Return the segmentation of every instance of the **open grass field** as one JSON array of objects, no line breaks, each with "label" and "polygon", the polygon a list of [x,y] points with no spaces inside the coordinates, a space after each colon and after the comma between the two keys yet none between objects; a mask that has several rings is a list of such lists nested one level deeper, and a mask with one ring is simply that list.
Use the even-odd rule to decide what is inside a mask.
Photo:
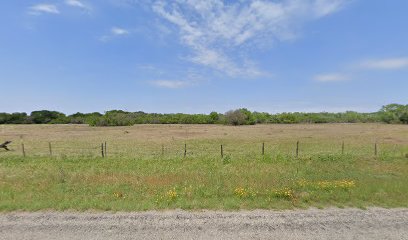
[{"label": "open grass field", "polygon": [[[408,125],[362,124],[314,124],[310,125],[263,125],[234,127],[217,125],[138,125],[130,127],[90,127],[83,125],[0,125],[0,142],[11,139],[10,152],[0,149],[0,211],[56,209],[131,211],[180,208],[185,209],[279,209],[335,206],[340,207],[367,207],[371,206],[390,207],[408,207]],[[106,157],[101,157],[101,145],[107,142]],[[299,140],[298,157],[295,149]],[[21,150],[24,143],[25,158]],[[375,155],[375,143],[377,143],[377,155]],[[223,145],[223,159],[221,155],[221,145]],[[264,156],[261,150],[264,142]]]}]

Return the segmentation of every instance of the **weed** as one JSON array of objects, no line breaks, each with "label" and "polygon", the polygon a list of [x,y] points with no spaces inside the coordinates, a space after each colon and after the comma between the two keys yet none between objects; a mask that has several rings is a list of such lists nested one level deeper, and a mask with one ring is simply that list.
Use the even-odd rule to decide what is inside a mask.
[{"label": "weed", "polygon": [[273,195],[274,197],[289,200],[293,200],[295,198],[294,191],[293,189],[286,187],[284,188],[278,189],[273,191]]},{"label": "weed", "polygon": [[113,195],[115,198],[120,199],[125,199],[125,195],[121,192],[117,191],[118,192],[114,192]]},{"label": "weed", "polygon": [[167,199],[171,201],[173,201],[177,199],[178,195],[175,188],[172,189],[167,191],[165,196],[166,196]]},{"label": "weed", "polygon": [[222,160],[222,161],[224,165],[232,163],[231,162],[231,156],[230,155],[226,155]]},{"label": "weed", "polygon": [[62,166],[58,166],[59,174],[59,182],[61,183],[65,183],[66,181],[66,177],[65,172]]}]

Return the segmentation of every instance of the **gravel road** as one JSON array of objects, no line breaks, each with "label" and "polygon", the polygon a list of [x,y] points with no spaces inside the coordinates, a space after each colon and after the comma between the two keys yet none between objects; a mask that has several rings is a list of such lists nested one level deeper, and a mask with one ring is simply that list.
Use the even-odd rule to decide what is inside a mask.
[{"label": "gravel road", "polygon": [[403,239],[408,240],[408,209],[391,209],[371,208],[367,210],[349,209],[328,209],[320,210],[314,209],[290,211],[269,211],[263,210],[231,212],[212,211],[188,212],[179,210],[160,212],[123,213],[90,213],[62,212],[10,213],[0,214],[0,239],[56,239],[60,240],[69,239]]}]

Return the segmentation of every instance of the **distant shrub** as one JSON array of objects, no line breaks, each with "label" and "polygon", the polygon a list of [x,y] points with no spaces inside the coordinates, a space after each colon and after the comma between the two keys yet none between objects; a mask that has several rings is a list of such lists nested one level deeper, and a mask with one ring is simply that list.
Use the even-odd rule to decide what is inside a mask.
[{"label": "distant shrub", "polygon": [[231,110],[225,113],[225,118],[226,124],[237,126],[238,125],[245,125],[247,122],[247,115],[244,114],[241,110],[237,109],[238,110]]}]

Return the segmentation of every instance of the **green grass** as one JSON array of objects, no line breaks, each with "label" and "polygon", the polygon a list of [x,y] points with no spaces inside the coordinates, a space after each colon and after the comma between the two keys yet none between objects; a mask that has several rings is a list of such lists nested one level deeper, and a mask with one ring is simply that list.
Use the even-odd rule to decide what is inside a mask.
[{"label": "green grass", "polygon": [[286,153],[276,153],[263,156],[259,154],[240,155],[228,154],[222,159],[214,155],[190,155],[185,158],[178,156],[153,156],[148,158],[116,157],[101,158],[97,157],[52,157],[37,156],[33,157],[5,156],[0,157],[0,211],[13,211],[18,210],[35,211],[44,209],[67,210],[90,210],[134,211],[160,209],[222,209],[226,210],[247,209],[284,209],[333,206],[342,207],[368,207],[372,206],[391,207],[408,207],[408,159],[401,154],[383,153],[377,157],[348,153],[327,153],[303,154],[298,158]]},{"label": "green grass", "polygon": [[[408,149],[408,125],[363,124],[307,124],[303,125],[264,125],[233,127],[214,125],[142,125],[123,127],[94,128],[82,125],[0,125],[0,141],[11,140],[10,151],[0,150],[0,212],[20,210],[33,211],[46,209],[65,210],[90,210],[134,211],[158,209],[222,209],[226,210],[247,209],[286,209],[316,207],[358,207],[363,208],[372,206],[391,207],[408,207]],[[100,144],[106,141],[108,146],[108,158],[101,158]],[[300,143],[299,158],[295,156],[296,143],[299,139]],[[26,157],[22,157],[21,142],[25,143]],[[374,156],[374,142],[378,142],[378,156]],[[224,158],[220,159],[220,144],[224,147]],[[262,142],[265,142],[265,156],[261,156]],[[49,156],[49,142],[51,142],[53,157]],[[187,146],[187,157],[183,158],[185,142]],[[343,141],[345,145],[344,155],[341,150]]]}]

